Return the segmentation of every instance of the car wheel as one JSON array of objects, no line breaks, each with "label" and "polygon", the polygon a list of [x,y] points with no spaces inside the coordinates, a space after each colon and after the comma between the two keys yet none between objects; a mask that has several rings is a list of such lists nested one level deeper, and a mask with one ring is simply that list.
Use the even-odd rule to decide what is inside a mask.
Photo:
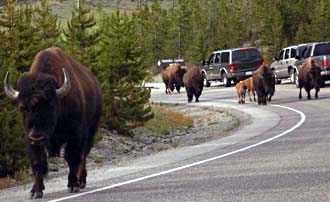
[{"label": "car wheel", "polygon": [[211,85],[209,81],[205,78],[203,82],[205,88],[206,87],[210,87],[210,85]]},{"label": "car wheel", "polygon": [[277,84],[281,84],[281,80],[277,78],[279,77],[275,74],[275,83]]},{"label": "car wheel", "polygon": [[290,73],[290,79],[292,84],[295,84],[297,80],[297,78],[296,80],[297,75],[295,70],[291,70]]},{"label": "car wheel", "polygon": [[231,80],[229,79],[228,78],[226,73],[223,73],[222,77],[224,86],[226,87],[230,87],[231,84]]}]

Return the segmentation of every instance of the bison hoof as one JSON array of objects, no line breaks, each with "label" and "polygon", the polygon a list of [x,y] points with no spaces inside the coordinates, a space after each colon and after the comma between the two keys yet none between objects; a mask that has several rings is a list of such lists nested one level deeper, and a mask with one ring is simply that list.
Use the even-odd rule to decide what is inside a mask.
[{"label": "bison hoof", "polygon": [[75,186],[73,187],[68,187],[68,191],[71,193],[76,193],[80,192],[80,187]]},{"label": "bison hoof", "polygon": [[86,187],[86,183],[85,182],[81,182],[80,184],[80,188],[83,189]]},{"label": "bison hoof", "polygon": [[31,192],[31,199],[36,199],[43,198],[43,192]]}]

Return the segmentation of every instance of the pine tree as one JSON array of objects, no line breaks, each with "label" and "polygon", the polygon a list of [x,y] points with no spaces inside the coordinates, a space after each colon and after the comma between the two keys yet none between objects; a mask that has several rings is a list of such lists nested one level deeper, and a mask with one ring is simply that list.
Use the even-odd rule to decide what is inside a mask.
[{"label": "pine tree", "polygon": [[36,27],[37,33],[36,31],[37,39],[39,42],[39,50],[45,49],[49,47],[56,46],[61,32],[57,16],[53,15],[49,6],[48,0],[41,0],[41,5],[36,7],[36,17],[34,18],[34,22]]},{"label": "pine tree", "polygon": [[[22,126],[21,116],[16,107],[5,95],[3,88],[1,88],[0,93],[0,178],[9,175],[13,176],[18,171],[27,167],[28,163],[24,145],[24,132]],[[18,29],[21,26],[18,19],[20,18],[16,7],[15,1],[11,0],[6,2],[3,13],[0,16],[1,53],[0,58],[1,63],[0,70],[0,80],[3,81],[5,74],[8,70],[11,74],[12,85],[15,86],[13,82],[17,80],[18,74],[16,62],[19,61],[17,54],[18,46],[19,42],[16,38]]]},{"label": "pine tree", "polygon": [[85,0],[80,0],[80,2],[77,6],[75,3],[70,21],[67,24],[67,29],[64,29],[64,33],[65,37],[64,37],[63,41],[65,45],[66,52],[72,56],[76,59],[81,63],[87,66],[91,66],[92,64],[96,63],[95,58],[98,53],[95,48],[99,40],[102,30],[96,28],[96,20],[94,16],[91,12],[91,8],[85,4]]},{"label": "pine tree", "polygon": [[16,69],[20,72],[24,72],[28,71],[32,63],[34,57],[39,50],[37,46],[37,39],[35,38],[35,34],[37,31],[35,28],[32,24],[32,10],[31,6],[25,6],[18,11],[18,15],[16,20],[15,35],[16,45],[16,49],[14,50],[15,60],[15,65]]},{"label": "pine tree", "polygon": [[329,10],[330,2],[327,0],[319,0],[319,4],[316,4],[314,12],[311,12],[311,24],[310,28],[313,30],[311,38],[315,41],[329,41],[330,39],[330,32],[329,19],[330,21]]},{"label": "pine tree", "polygon": [[103,73],[100,79],[103,87],[105,108],[104,113],[104,122],[109,129],[114,129],[121,133],[127,133],[131,129],[143,123],[152,117],[151,108],[147,103],[150,96],[150,91],[135,87],[141,84],[147,73],[146,69],[142,66],[142,51],[140,46],[141,40],[138,30],[137,22],[133,19],[130,18],[125,14],[121,16],[118,12],[105,19],[105,31],[103,34],[103,39],[102,54],[99,56],[103,66],[99,67]]}]

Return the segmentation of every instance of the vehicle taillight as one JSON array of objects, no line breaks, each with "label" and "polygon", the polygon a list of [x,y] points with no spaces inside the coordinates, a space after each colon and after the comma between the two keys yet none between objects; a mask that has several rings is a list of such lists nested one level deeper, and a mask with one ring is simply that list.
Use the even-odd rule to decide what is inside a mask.
[{"label": "vehicle taillight", "polygon": [[248,48],[240,48],[240,50],[244,51],[248,50]]},{"label": "vehicle taillight", "polygon": [[229,67],[230,70],[233,71],[234,71],[235,67],[232,63]]},{"label": "vehicle taillight", "polygon": [[326,56],[323,57],[322,66],[324,67],[328,66],[329,62],[327,60]]},{"label": "vehicle taillight", "polygon": [[267,64],[263,59],[262,64],[263,65],[267,65]]}]

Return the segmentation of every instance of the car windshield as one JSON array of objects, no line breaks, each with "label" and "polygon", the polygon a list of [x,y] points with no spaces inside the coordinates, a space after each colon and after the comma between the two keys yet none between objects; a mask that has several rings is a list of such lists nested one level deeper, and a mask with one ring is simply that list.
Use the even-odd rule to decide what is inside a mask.
[{"label": "car windshield", "polygon": [[253,49],[249,48],[251,49],[242,49],[236,50],[232,52],[232,62],[240,62],[244,61],[255,60],[257,58],[262,58],[258,50],[257,49]]},{"label": "car windshield", "polygon": [[314,56],[326,55],[330,55],[330,43],[324,43],[320,44],[317,44],[315,47],[314,52]]}]

